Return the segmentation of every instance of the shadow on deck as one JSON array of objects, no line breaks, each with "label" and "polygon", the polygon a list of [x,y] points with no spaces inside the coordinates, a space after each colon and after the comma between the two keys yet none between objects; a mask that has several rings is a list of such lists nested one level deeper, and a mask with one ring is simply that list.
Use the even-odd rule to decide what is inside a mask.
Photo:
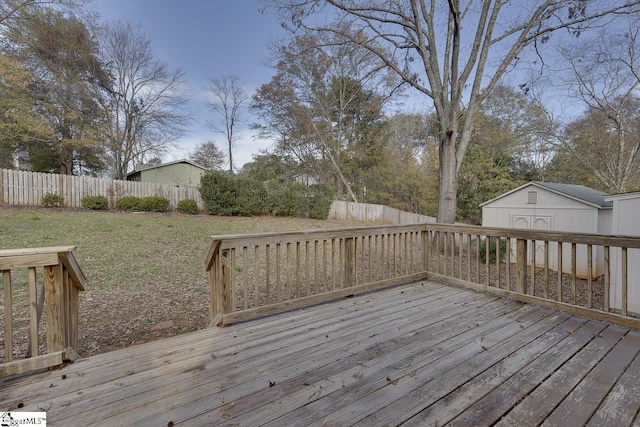
[{"label": "shadow on deck", "polygon": [[87,358],[51,371],[0,380],[0,410],[46,411],[49,425],[241,425],[317,425],[338,426],[365,425],[536,425],[545,421],[552,425],[631,425],[636,419],[640,403],[640,332],[435,282],[420,282],[344,299],[222,328],[209,329]]}]

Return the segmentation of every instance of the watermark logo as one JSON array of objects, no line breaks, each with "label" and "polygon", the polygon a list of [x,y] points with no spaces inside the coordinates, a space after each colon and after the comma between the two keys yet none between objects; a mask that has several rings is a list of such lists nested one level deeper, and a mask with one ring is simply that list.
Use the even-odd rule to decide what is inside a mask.
[{"label": "watermark logo", "polygon": [[27,426],[37,426],[46,427],[46,412],[5,412],[0,414],[0,427]]}]

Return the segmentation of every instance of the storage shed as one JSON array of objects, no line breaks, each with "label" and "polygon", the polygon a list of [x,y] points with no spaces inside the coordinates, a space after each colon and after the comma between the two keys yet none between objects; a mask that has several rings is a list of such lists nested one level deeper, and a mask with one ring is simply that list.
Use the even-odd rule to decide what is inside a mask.
[{"label": "storage shed", "polygon": [[[611,225],[613,202],[605,200],[605,193],[580,185],[564,184],[532,181],[481,204],[482,210],[482,225],[488,227],[500,227],[586,233],[611,233]],[[588,274],[586,247],[577,247],[577,275],[585,279]],[[604,273],[604,256],[602,248],[595,248],[593,255],[593,266],[592,277],[598,277]],[[536,265],[543,266],[544,254],[544,242],[536,242],[535,255]],[[557,270],[557,247],[551,246],[549,250],[549,267]],[[563,259],[571,259],[570,245],[563,245]],[[570,263],[563,263],[563,271],[571,273]],[[513,252],[511,262],[515,261]],[[529,259],[533,258],[530,251]]]},{"label": "storage shed", "polygon": [[198,186],[202,175],[209,170],[188,160],[178,160],[154,166],[146,167],[135,170],[127,175],[127,180],[132,181],[149,182],[174,185]]},{"label": "storage shed", "polygon": [[[633,192],[606,196],[605,200],[613,205],[611,234],[629,236],[640,236],[640,192]],[[627,254],[628,282],[628,309],[633,312],[640,313],[640,250],[634,249],[629,249]],[[622,286],[621,261],[621,248],[611,248],[611,281],[610,296],[611,306],[619,309],[621,305]]]}]

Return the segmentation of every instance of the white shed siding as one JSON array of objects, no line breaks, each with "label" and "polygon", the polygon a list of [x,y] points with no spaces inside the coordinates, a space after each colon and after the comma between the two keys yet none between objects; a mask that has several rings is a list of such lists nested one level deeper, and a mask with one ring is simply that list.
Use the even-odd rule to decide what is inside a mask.
[{"label": "white shed siding", "polygon": [[[611,209],[599,209],[594,206],[535,185],[528,185],[489,202],[482,207],[483,226],[498,227],[544,229],[567,232],[598,233],[602,225],[606,219],[601,219],[601,213]],[[586,278],[588,274],[587,251],[586,245],[578,245],[576,263],[578,277]],[[592,277],[596,278],[604,273],[604,263],[603,250],[597,248],[593,252],[593,266]],[[562,270],[567,273],[571,273],[571,245],[567,244],[563,246],[563,262]],[[549,250],[549,268],[557,271],[557,245],[550,243]],[[536,242],[536,266],[544,266],[544,242]],[[529,193],[533,191],[537,192],[537,204],[527,203],[532,200]],[[529,262],[532,262],[532,255],[533,249],[529,248]],[[511,261],[515,263],[515,254],[511,253]],[[510,246],[515,249],[515,243]]]},{"label": "white shed siding", "polygon": [[[617,195],[607,197],[606,200],[613,202],[612,225],[611,234],[631,236],[640,236],[640,221],[638,218],[640,215],[640,193],[629,193]],[[628,310],[636,313],[640,313],[640,250],[634,249],[628,249]],[[612,307],[621,309],[622,280],[621,269],[621,250],[617,248],[612,248],[611,253],[611,282],[610,299]]]}]

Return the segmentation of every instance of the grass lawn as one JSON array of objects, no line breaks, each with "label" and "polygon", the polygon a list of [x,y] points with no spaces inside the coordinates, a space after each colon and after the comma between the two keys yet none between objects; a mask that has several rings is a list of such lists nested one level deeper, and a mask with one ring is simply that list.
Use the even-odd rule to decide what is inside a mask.
[{"label": "grass lawn", "polygon": [[[80,355],[88,355],[201,328],[207,325],[209,294],[204,262],[212,235],[290,230],[330,228],[361,225],[363,222],[270,217],[234,218],[197,215],[103,212],[57,209],[0,207],[0,249],[69,245],[77,246],[75,254],[87,278],[88,290],[81,295],[80,310]],[[21,286],[18,275],[15,285],[18,290]],[[20,325],[15,325],[16,332],[20,333]]]}]

